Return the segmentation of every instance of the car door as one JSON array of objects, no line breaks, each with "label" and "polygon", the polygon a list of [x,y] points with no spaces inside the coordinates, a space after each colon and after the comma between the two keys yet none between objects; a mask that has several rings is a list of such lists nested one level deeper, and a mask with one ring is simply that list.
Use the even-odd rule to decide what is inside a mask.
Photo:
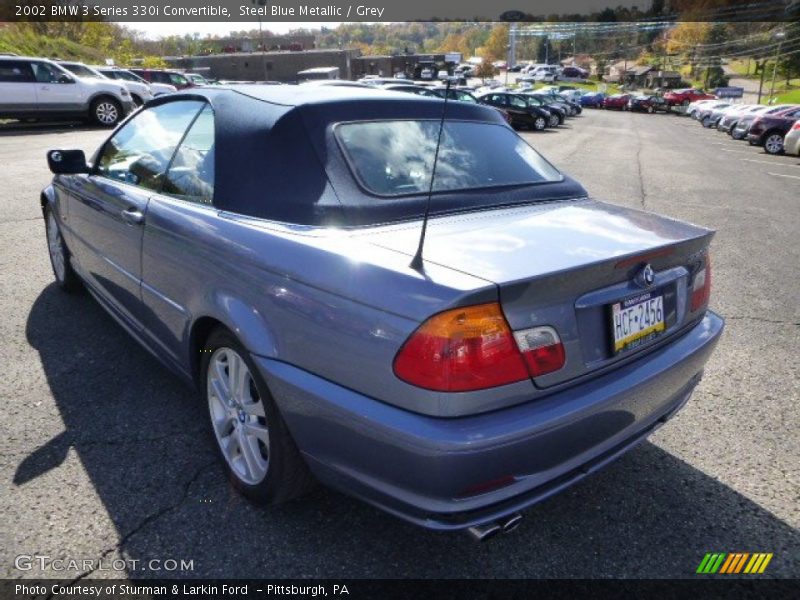
[{"label": "car door", "polygon": [[75,242],[71,248],[84,278],[102,296],[136,329],[141,328],[144,310],[141,301],[141,250],[143,233],[150,197],[160,189],[170,161],[181,139],[203,104],[199,101],[178,101],[149,108],[141,112],[114,133],[98,152],[91,173],[78,179],[70,191],[69,222]]},{"label": "car door", "polygon": [[36,81],[36,93],[39,110],[44,112],[65,113],[81,112],[85,107],[81,86],[74,76],[54,65],[46,62],[32,61],[31,65]]},{"label": "car door", "polygon": [[192,124],[174,155],[161,188],[161,193],[153,195],[149,205],[142,250],[142,297],[146,310],[144,325],[145,333],[162,354],[180,365],[186,363],[180,353],[191,318],[191,295],[201,293],[200,283],[207,273],[207,252],[201,240],[216,230],[217,211],[213,205],[215,173],[214,130],[214,115],[210,105],[205,105]]},{"label": "car door", "polygon": [[36,84],[29,60],[0,60],[0,113],[11,115],[30,113],[36,111]]}]

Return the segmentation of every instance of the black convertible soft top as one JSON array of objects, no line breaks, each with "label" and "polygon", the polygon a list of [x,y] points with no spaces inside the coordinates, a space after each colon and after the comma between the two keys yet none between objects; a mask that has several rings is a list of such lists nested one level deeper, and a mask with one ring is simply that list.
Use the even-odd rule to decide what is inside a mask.
[{"label": "black convertible soft top", "polygon": [[[186,99],[203,99],[212,106],[215,116],[215,179],[214,204],[221,210],[296,224],[354,226],[422,217],[426,197],[383,198],[370,195],[357,184],[332,136],[332,126],[340,122],[406,119],[440,119],[444,100],[395,92],[339,86],[240,85],[236,86],[194,88],[154,99],[148,106]],[[585,196],[583,187],[566,177],[563,182],[509,189],[437,194],[432,213],[437,213],[469,208]],[[505,124],[499,111],[480,105],[450,101],[447,105],[447,119]]]}]

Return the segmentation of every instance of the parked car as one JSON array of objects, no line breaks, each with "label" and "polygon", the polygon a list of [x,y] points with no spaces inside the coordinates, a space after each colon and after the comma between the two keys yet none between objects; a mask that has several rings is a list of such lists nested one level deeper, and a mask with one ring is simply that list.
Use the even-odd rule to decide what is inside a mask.
[{"label": "parked car", "polygon": [[[78,77],[84,78],[106,80],[111,79],[99,70],[79,62],[58,61],[57,64],[69,71]],[[136,106],[140,106],[154,97],[149,85],[143,82],[129,81],[124,81],[120,83],[129,90],[131,99]]]},{"label": "parked car", "polygon": [[569,112],[565,105],[548,101],[548,99],[539,95],[529,94],[525,94],[528,105],[539,106],[547,110],[551,114],[549,124],[552,127],[556,127],[564,123]]},{"label": "parked car", "polygon": [[721,116],[723,110],[727,109],[732,105],[728,102],[714,102],[700,107],[693,115],[696,120],[701,123],[703,127],[708,128],[714,127]]},{"label": "parked car", "polygon": [[423,80],[433,80],[434,78],[434,70],[435,69],[426,67],[427,68],[423,68],[420,72],[420,79]]},{"label": "parked car", "polygon": [[756,118],[766,115],[771,115],[793,107],[793,105],[783,104],[784,105],[766,106],[762,106],[757,110],[744,114],[740,119],[733,131],[732,137],[737,140],[747,139],[751,126]]},{"label": "parked car", "polygon": [[769,154],[782,154],[784,150],[784,136],[790,131],[792,127],[800,118],[800,106],[795,106],[784,110],[769,114],[765,113],[755,118],[750,127],[747,137],[750,144],[764,147],[765,152]]},{"label": "parked car", "polygon": [[730,134],[742,116],[759,108],[759,105],[754,105],[749,104],[745,105],[735,105],[727,109],[722,116],[717,124],[717,130]]},{"label": "parked car", "polygon": [[628,106],[628,102],[632,96],[629,94],[615,94],[605,98],[603,102],[603,108],[610,109],[627,110]]},{"label": "parked car", "polygon": [[568,116],[574,116],[582,112],[582,107],[577,103],[571,101],[554,91],[535,90],[528,93],[529,95],[539,97],[549,104],[554,104],[562,108]]},{"label": "parked car", "polygon": [[697,88],[686,88],[682,89],[678,89],[667,92],[663,95],[668,105],[673,106],[678,105],[687,106],[691,103],[699,100],[710,99],[716,99],[715,95],[707,93]]},{"label": "parked car", "polygon": [[587,71],[578,67],[568,66],[564,68],[558,78],[564,80],[569,79],[581,81],[586,80],[589,74]]},{"label": "parked car", "polygon": [[571,102],[580,105],[580,101],[583,94],[582,90],[562,90],[557,93],[561,96]]},{"label": "parked car", "polygon": [[428,97],[439,97],[431,88],[425,86],[417,85],[410,83],[393,83],[380,86],[383,90],[408,93]]},{"label": "parked car", "polygon": [[784,138],[784,152],[787,154],[796,155],[800,155],[800,120],[796,120]]},{"label": "parked car", "polygon": [[195,87],[195,84],[182,73],[178,71],[168,70],[145,69],[133,68],[129,70],[149,82],[175,86],[179,90]]},{"label": "parked car", "polygon": [[[579,481],[639,444],[686,405],[722,332],[725,322],[709,309],[711,230],[590,198],[582,186],[552,166],[489,109],[455,101],[440,137],[441,104],[410,95],[401,98],[345,87],[251,86],[234,90],[211,86],[155,99],[101,145],[89,166],[81,150],[50,150],[47,160],[55,176],[40,196],[49,253],[57,285],[67,291],[83,284],[115,320],[167,367],[200,390],[220,461],[234,486],[253,501],[279,503],[307,491],[315,479],[421,526],[442,530],[466,529],[481,539],[519,524],[521,510]],[[415,260],[423,214],[430,204],[429,234],[419,261]],[[621,503],[636,490],[612,490],[604,502]],[[429,196],[432,162],[440,139],[433,197]],[[72,305],[63,305],[56,318],[69,319]]]},{"label": "parked car", "polygon": [[392,78],[384,78],[372,75],[368,75],[356,81],[366,85],[378,87],[388,84],[393,84],[398,82],[394,77]]},{"label": "parked car", "polygon": [[607,96],[607,94],[603,92],[587,92],[581,95],[580,102],[581,106],[587,107],[598,108],[602,107],[604,100]]},{"label": "parked car", "polygon": [[702,108],[702,107],[712,103],[719,102],[715,99],[705,99],[690,103],[685,109],[684,114],[692,118],[696,118],[696,112]]},{"label": "parked car", "polygon": [[132,110],[133,104],[130,93],[126,87],[118,82],[91,78],[79,78],[54,62],[45,58],[16,57],[0,57],[0,118],[11,119],[39,119],[43,120],[64,119],[85,119],[105,127],[115,126]]},{"label": "parked car", "polygon": [[521,129],[532,129],[537,131],[543,130],[551,124],[551,113],[542,107],[528,101],[525,95],[502,92],[490,92],[476,96],[480,103],[502,109],[510,115],[512,128]]},{"label": "parked car", "polygon": [[660,112],[669,112],[669,106],[662,96],[654,95],[638,95],[636,96],[631,96],[628,101],[628,110],[634,111],[651,113]]},{"label": "parked car", "polygon": [[197,86],[201,86],[210,85],[210,82],[203,76],[197,73],[192,73],[186,72],[188,73],[184,73],[185,77],[193,84]]},{"label": "parked car", "polygon": [[157,97],[166,94],[174,93],[177,89],[176,86],[154,82],[149,82],[128,70],[113,66],[95,66],[94,68],[110,79],[114,79],[127,83],[125,84],[134,83],[147,85],[150,89],[154,97]]}]

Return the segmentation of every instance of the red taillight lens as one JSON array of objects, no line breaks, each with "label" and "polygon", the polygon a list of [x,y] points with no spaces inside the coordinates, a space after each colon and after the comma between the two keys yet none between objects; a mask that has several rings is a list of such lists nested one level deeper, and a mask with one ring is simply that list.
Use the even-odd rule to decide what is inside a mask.
[{"label": "red taillight lens", "polygon": [[691,306],[692,311],[698,310],[708,304],[710,296],[711,286],[711,264],[710,255],[706,254],[704,264],[695,276],[692,287]]},{"label": "red taillight lens", "polygon": [[394,372],[401,379],[416,386],[436,391],[459,392],[489,388],[529,379],[528,370],[500,307],[496,302],[446,311],[430,318],[408,339],[394,360]]},{"label": "red taillight lens", "polygon": [[791,129],[794,130],[800,130],[800,120],[797,121],[796,120]]},{"label": "red taillight lens", "polygon": [[518,346],[526,362],[530,376],[537,377],[561,369],[565,363],[565,355],[564,348],[556,331],[552,327],[544,326],[515,332],[514,336]]}]

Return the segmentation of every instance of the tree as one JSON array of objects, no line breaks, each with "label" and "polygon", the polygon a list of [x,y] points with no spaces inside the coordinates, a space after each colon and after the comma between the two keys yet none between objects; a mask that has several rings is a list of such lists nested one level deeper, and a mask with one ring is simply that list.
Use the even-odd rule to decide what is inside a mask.
[{"label": "tree", "polygon": [[493,27],[485,44],[482,48],[482,55],[484,62],[489,61],[505,60],[507,56],[509,29],[508,24],[498,24]]},{"label": "tree", "polygon": [[492,78],[497,74],[498,70],[492,63],[489,59],[484,58],[480,65],[479,64],[476,70],[476,76],[484,80]]}]

